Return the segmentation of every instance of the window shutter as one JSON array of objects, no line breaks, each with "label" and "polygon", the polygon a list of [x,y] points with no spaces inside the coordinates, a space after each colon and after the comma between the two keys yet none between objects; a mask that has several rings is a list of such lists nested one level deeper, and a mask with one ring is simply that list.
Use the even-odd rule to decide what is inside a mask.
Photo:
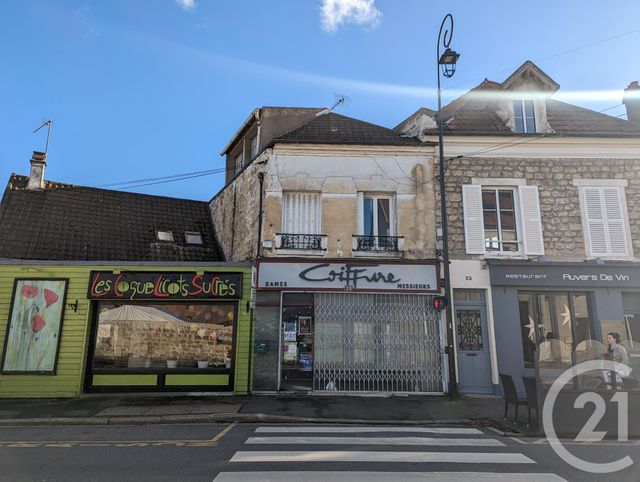
[{"label": "window shutter", "polygon": [[528,255],[544,255],[544,243],[539,198],[538,186],[521,186],[518,188],[520,204],[520,212],[522,223],[522,229],[521,229],[524,253]]},{"label": "window shutter", "polygon": [[319,234],[320,230],[320,196],[316,193],[309,193],[289,192],[284,194],[284,205],[283,209],[284,213],[283,232],[290,234]]},{"label": "window shutter", "polygon": [[609,244],[609,250],[611,255],[627,256],[629,251],[626,234],[625,218],[621,194],[621,189],[614,187],[606,187],[602,189],[606,220],[607,222],[607,233]]},{"label": "window shutter", "polygon": [[485,241],[482,202],[482,187],[479,185],[462,185],[463,202],[464,228],[465,235],[466,253],[471,254],[485,254]]},{"label": "window shutter", "polygon": [[584,208],[586,216],[586,223],[589,245],[590,256],[604,256],[608,255],[607,243],[606,224],[602,202],[601,193],[601,189],[597,187],[583,187],[583,194]]}]

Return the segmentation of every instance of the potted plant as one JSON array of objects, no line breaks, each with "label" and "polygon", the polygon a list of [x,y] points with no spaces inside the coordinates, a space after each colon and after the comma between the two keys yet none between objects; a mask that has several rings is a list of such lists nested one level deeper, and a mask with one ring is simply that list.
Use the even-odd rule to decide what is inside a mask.
[{"label": "potted plant", "polygon": [[178,361],[177,358],[177,354],[176,350],[171,350],[170,355],[170,356],[166,361],[167,368],[174,369],[172,368],[177,368]]},{"label": "potted plant", "polygon": [[231,369],[231,360],[230,356],[229,351],[225,351],[225,368],[229,369],[230,367]]},{"label": "potted plant", "polygon": [[197,363],[198,368],[200,369],[204,369],[209,367],[209,360],[198,360]]}]

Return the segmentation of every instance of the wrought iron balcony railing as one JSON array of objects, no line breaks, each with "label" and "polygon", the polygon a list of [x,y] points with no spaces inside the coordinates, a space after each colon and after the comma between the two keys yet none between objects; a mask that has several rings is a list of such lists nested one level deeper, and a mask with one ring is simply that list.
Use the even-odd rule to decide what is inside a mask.
[{"label": "wrought iron balcony railing", "polygon": [[301,234],[281,233],[277,233],[277,249],[311,250],[322,250],[326,249],[326,235],[318,234]]},{"label": "wrought iron balcony railing", "polygon": [[389,252],[398,252],[403,244],[404,238],[401,236],[379,236],[357,235],[353,235],[353,249],[356,251]]}]

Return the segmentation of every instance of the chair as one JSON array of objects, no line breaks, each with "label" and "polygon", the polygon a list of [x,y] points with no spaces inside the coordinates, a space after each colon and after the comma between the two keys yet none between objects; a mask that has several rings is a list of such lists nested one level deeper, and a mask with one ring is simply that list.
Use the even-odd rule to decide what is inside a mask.
[{"label": "chair", "polygon": [[507,419],[508,410],[508,406],[511,404],[515,405],[515,414],[514,423],[518,422],[517,421],[518,415],[518,409],[519,405],[527,405],[527,401],[523,399],[519,399],[517,393],[513,380],[511,376],[507,374],[499,374],[500,379],[503,389],[504,396],[505,402],[505,411],[504,418]]},{"label": "chair", "polygon": [[527,427],[531,427],[531,412],[533,408],[536,412],[536,419],[539,423],[539,411],[537,393],[536,379],[532,377],[522,377],[526,393],[527,398],[526,403],[528,410],[528,420]]}]

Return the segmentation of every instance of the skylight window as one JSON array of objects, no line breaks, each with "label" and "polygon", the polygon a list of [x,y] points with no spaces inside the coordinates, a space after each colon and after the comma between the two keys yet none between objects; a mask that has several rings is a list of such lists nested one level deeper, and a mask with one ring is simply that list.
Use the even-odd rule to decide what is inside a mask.
[{"label": "skylight window", "polygon": [[174,242],[174,237],[172,231],[168,230],[157,230],[157,239],[158,241],[169,242]]},{"label": "skylight window", "polygon": [[187,244],[192,245],[202,245],[203,241],[201,233],[197,232],[185,232],[185,240]]}]

